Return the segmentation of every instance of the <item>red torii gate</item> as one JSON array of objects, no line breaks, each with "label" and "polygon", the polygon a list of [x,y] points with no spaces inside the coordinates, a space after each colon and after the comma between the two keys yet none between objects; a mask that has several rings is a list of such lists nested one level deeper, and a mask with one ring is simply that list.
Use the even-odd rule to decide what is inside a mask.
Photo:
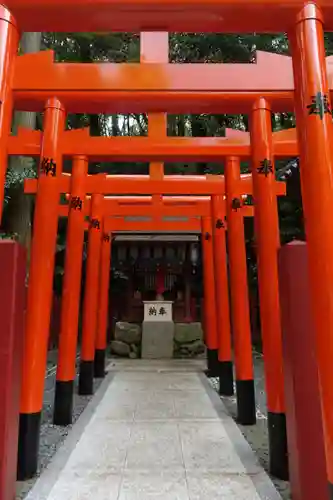
[{"label": "red torii gate", "polygon": [[[210,197],[163,197],[161,202],[150,197],[105,197],[103,201],[103,207],[104,225],[109,223],[108,217],[113,217],[112,224],[113,230],[126,230],[126,226],[127,222],[122,219],[115,219],[116,216],[145,216],[149,215],[153,226],[160,227],[155,223],[163,217],[199,217],[209,219],[208,223],[211,225],[212,210]],[[74,272],[74,268],[77,267],[78,257],[75,247],[72,247],[72,239],[69,231],[66,255],[64,292],[74,286],[70,277],[70,273]],[[59,208],[59,215],[65,217],[76,217],[69,208],[73,205],[86,215],[90,215],[94,196],[83,201],[79,196],[72,197],[73,202],[70,202],[70,206],[62,204]],[[232,211],[241,213],[241,218],[253,216],[253,206],[242,204],[241,199],[239,204],[233,206]],[[69,300],[64,300],[63,312],[66,317],[65,322],[74,323],[75,314]],[[209,322],[207,329],[207,333],[208,345],[211,346],[214,341],[214,329]],[[244,247],[244,240],[241,233],[236,233],[235,238],[235,248]],[[249,411],[242,411],[243,406],[241,401],[240,408],[240,421],[249,421],[248,416],[244,417],[243,414],[248,415]],[[236,294],[238,295],[237,290],[241,284],[242,280],[240,279],[232,284]],[[69,417],[63,418],[57,419],[57,423],[66,421],[66,426],[70,421]],[[141,230],[149,230],[152,226],[143,222]],[[92,391],[92,373],[90,373],[90,382],[84,385],[89,387],[89,391]],[[226,215],[226,200],[222,200],[222,212]],[[59,404],[63,409],[66,405],[66,401],[60,401],[58,397]],[[63,349],[60,343],[59,350],[59,359],[62,355]],[[80,235],[76,233],[75,244],[76,246]],[[205,307],[209,307],[210,300],[205,300]],[[70,406],[68,404],[67,411],[60,412],[69,415],[69,410]],[[207,296],[211,296],[211,285],[207,292]],[[236,365],[242,372],[242,368],[237,361]],[[72,328],[64,324],[64,330]],[[72,363],[74,364],[75,360],[74,350]],[[227,229],[227,223],[223,220],[223,224]],[[239,268],[243,264],[237,260]],[[236,342],[239,337],[236,332],[235,336]],[[215,367],[210,366],[209,369],[215,371]],[[234,225],[234,220],[231,223],[231,230]],[[89,379],[89,372],[84,375]],[[187,223],[187,230],[191,226]],[[90,301],[91,300],[87,300],[87,308]],[[245,351],[242,358],[246,358]],[[74,324],[73,331],[77,330]],[[222,248],[218,250],[223,254]],[[181,222],[178,225],[181,230]],[[246,348],[243,344],[243,352]],[[222,313],[227,308],[224,307]],[[223,342],[223,337],[219,342]],[[192,229],[196,229],[194,225]],[[138,229],[140,225],[138,222]]]},{"label": "red torii gate", "polygon": [[[227,195],[230,199],[229,203],[224,199],[219,201],[217,210],[222,202],[222,214],[226,214],[226,206],[230,207],[229,213],[231,234],[229,240],[230,253],[236,269],[235,279],[230,282],[235,306],[233,317],[237,384],[240,389],[238,397],[238,417],[240,422],[246,424],[255,423],[255,400],[248,395],[253,390],[242,387],[253,385],[253,373],[249,324],[245,248],[242,218],[253,216],[253,206],[243,205],[241,198],[233,197],[233,184],[239,174],[239,160],[233,159],[230,166],[234,171],[234,177],[228,178]],[[57,381],[54,414],[54,420],[56,424],[66,425],[71,422],[72,399],[65,380],[73,380],[76,350],[71,339],[77,329],[78,294],[73,279],[79,280],[80,268],[77,249],[81,237],[76,231],[74,244],[72,238],[73,230],[71,226],[68,230],[68,243],[66,249],[64,296],[62,311],[62,331],[59,348],[59,369],[57,373]],[[158,199],[142,197],[105,197],[103,201],[104,222],[108,214],[114,216],[120,215],[152,216],[152,223],[155,229],[156,220],[163,216],[203,217],[203,222],[207,235],[212,232],[212,210],[210,197],[164,197]],[[212,295],[212,277],[206,272],[205,300],[206,338],[209,353],[215,345],[215,329],[213,324],[216,312],[212,306],[214,299]],[[92,394],[93,374],[92,367],[93,353],[90,348],[90,353],[81,366],[86,365],[90,368],[80,370],[79,392]],[[222,282],[224,288],[219,289],[221,297],[227,293],[227,276],[225,272],[225,250],[224,233],[219,230],[215,234],[224,238],[215,253],[222,259],[220,268],[221,279],[215,280],[217,285]],[[228,338],[229,311],[228,302],[221,307],[220,315],[223,319],[222,337],[219,333],[219,343],[224,352]],[[90,214],[94,196],[83,201],[80,197],[72,195],[71,204],[86,214]],[[96,287],[88,286],[84,311],[89,317],[94,317],[94,301],[90,296]],[[81,216],[71,211],[67,205],[60,205],[59,216],[69,216],[69,224],[73,224],[73,217],[77,221]],[[104,357],[102,352],[95,352],[95,373],[104,373]],[[220,390],[223,395],[233,393],[233,386],[222,376]],[[220,374],[211,356],[208,369],[213,373]],[[203,241],[203,249],[207,251],[204,260],[209,260],[210,242],[205,243],[206,237]],[[63,372],[61,358],[65,358],[73,369]],[[113,229],[125,229],[123,221],[118,219],[117,224],[113,219]],[[89,323],[89,330],[83,333],[83,337],[90,337],[93,329]],[[71,292],[76,296],[75,304],[70,300]],[[147,229],[146,223],[142,223],[142,229]],[[211,262],[206,267],[208,271],[211,267]],[[92,266],[97,265],[94,257]],[[78,165],[76,159],[74,174]],[[96,367],[96,360],[102,366]],[[229,348],[225,355],[229,356]],[[79,253],[83,250],[80,245]]]}]

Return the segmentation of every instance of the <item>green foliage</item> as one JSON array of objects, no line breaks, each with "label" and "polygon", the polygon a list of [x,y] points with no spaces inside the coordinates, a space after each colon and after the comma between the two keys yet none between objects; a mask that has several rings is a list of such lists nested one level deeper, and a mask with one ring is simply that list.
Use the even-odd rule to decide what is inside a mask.
[{"label": "green foliage", "polygon": [[24,180],[28,178],[35,178],[36,176],[36,171],[34,167],[33,166],[29,166],[19,171],[15,169],[9,168],[7,171],[5,183],[5,188],[9,188],[15,185],[19,184],[23,184]]},{"label": "green foliage", "polygon": [[90,62],[94,61],[107,62],[139,62],[140,50],[139,35],[116,33],[101,34],[95,33],[43,33],[43,48],[55,50],[56,60],[60,62]]},{"label": "green foliage", "polygon": [[15,233],[1,233],[0,231],[0,239],[3,240],[5,239],[14,240],[16,241],[18,239],[18,235]]},{"label": "green foliage", "polygon": [[11,196],[11,191],[14,189],[23,189],[23,183],[26,178],[32,178],[36,177],[36,170],[34,165],[29,165],[31,166],[26,167],[21,170],[18,170],[10,167],[7,169],[5,183],[5,192],[4,203],[7,204],[10,202]]}]

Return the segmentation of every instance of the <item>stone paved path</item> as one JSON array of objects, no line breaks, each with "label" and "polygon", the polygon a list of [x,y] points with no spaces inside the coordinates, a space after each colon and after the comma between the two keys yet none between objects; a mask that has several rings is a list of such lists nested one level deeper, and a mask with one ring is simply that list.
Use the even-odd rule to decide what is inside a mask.
[{"label": "stone paved path", "polygon": [[50,466],[42,475],[28,496],[27,500],[159,500],[279,500],[279,496],[265,472],[258,464],[250,448],[218,396],[202,373],[203,363],[199,361],[175,360],[166,362],[123,360],[110,364],[108,376],[59,451]]}]

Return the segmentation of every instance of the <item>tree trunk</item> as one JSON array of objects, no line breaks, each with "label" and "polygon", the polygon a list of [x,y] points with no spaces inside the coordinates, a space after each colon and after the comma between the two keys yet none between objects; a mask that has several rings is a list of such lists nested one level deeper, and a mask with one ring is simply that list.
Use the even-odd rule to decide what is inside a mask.
[{"label": "tree trunk", "polygon": [[[10,189],[9,192],[10,200],[6,212],[6,228],[8,232],[17,234],[18,239],[22,244],[26,246],[29,252],[31,237],[32,201],[30,196],[24,195],[23,184],[20,184]],[[23,33],[20,44],[20,53],[24,54],[36,52],[40,51],[41,39],[41,33],[36,32]],[[32,112],[24,112],[16,111],[14,114],[12,129],[14,136],[17,132],[18,127],[25,127],[35,129],[36,125],[36,113]],[[33,163],[32,158],[22,157],[11,157],[9,160],[9,168],[15,172],[22,174],[25,169],[31,167]]]}]

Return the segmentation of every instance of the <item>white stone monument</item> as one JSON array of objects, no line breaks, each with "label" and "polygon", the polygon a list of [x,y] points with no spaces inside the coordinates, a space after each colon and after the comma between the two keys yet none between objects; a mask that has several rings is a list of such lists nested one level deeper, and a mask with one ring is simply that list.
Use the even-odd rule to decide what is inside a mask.
[{"label": "white stone monument", "polygon": [[174,343],[174,326],[172,310],[173,301],[156,300],[154,301],[144,301],[144,320],[142,326],[142,342],[141,357],[144,359],[169,359],[173,357]]}]

